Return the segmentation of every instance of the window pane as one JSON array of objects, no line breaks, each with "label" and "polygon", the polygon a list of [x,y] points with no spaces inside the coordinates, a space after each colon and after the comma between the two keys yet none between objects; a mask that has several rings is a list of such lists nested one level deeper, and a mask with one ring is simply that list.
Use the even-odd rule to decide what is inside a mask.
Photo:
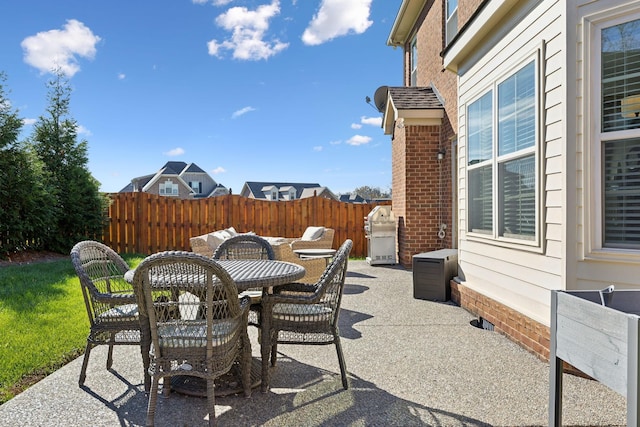
[{"label": "window pane", "polygon": [[604,142],[604,162],[603,166],[604,192],[604,229],[603,242],[605,247],[640,248],[640,138]]},{"label": "window pane", "polygon": [[486,166],[469,170],[468,184],[469,188],[469,231],[491,234],[493,225],[492,218],[492,166]]},{"label": "window pane", "polygon": [[411,81],[411,86],[416,86],[417,84],[417,66],[418,58],[417,41],[415,38],[412,42],[411,47],[411,77],[410,75]]},{"label": "window pane", "polygon": [[458,1],[456,0],[448,0],[447,3],[447,18],[451,17],[451,16],[456,10],[458,5]]},{"label": "window pane", "polygon": [[535,156],[522,158],[502,163],[499,169],[499,190],[501,194],[500,210],[501,227],[500,236],[511,237],[531,239],[535,238],[535,226],[536,222],[535,209]]},{"label": "window pane", "polygon": [[469,130],[468,139],[468,164],[472,165],[492,158],[492,141],[493,137],[492,128],[492,92],[489,92],[471,104],[468,109],[468,126]]},{"label": "window pane", "polygon": [[499,155],[509,154],[535,145],[535,63],[531,62],[498,86],[498,147]]},{"label": "window pane", "polygon": [[637,128],[640,127],[640,80],[640,20],[636,20],[603,29],[601,35],[602,63],[602,131],[605,132]]}]

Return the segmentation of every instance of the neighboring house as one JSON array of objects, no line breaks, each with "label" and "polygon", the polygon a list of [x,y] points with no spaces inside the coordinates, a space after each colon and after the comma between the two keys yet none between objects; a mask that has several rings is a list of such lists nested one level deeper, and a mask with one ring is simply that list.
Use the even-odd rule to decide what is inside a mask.
[{"label": "neighboring house", "polygon": [[[390,88],[385,93],[383,127],[393,138],[394,214],[411,220],[409,194],[418,198],[415,203],[437,204],[430,195],[418,195],[408,187],[421,179],[432,180],[432,171],[420,163],[424,154],[417,149],[423,139],[423,151],[431,152],[438,141],[443,149],[456,149],[447,178],[457,183],[452,203],[457,235],[459,273],[451,294],[461,305],[494,324],[495,328],[543,357],[548,357],[551,290],[601,289],[613,284],[618,288],[637,288],[640,269],[640,116],[640,2],[613,0],[607,2],[532,0],[508,1],[449,1],[403,0],[388,42],[405,50],[405,84],[415,97],[420,87],[430,88],[441,102],[442,122],[430,129],[421,122],[428,119],[427,100],[412,103],[399,101],[403,92]],[[405,226],[405,238],[421,239],[422,231]]]},{"label": "neighboring house", "polygon": [[336,196],[327,188],[323,187],[316,183],[290,183],[268,182],[251,182],[247,181],[243,186],[240,196],[265,200],[282,201],[300,199],[310,197],[317,196],[334,200],[338,200]]},{"label": "neighboring house", "polygon": [[188,198],[202,198],[211,197],[228,194],[229,190],[212,179],[209,174],[193,163],[189,163],[173,161],[174,162],[167,162],[159,171],[154,174],[133,178],[129,184],[119,192],[143,192],[160,195],[187,199]]},{"label": "neighboring house", "polygon": [[347,203],[367,203],[367,200],[357,194],[349,193],[347,194],[341,194],[339,198],[339,201]]},{"label": "neighboring house", "polygon": [[347,193],[349,194],[340,194],[339,201],[347,203],[382,203],[389,204],[393,201],[391,197],[380,197],[368,199],[356,194]]}]

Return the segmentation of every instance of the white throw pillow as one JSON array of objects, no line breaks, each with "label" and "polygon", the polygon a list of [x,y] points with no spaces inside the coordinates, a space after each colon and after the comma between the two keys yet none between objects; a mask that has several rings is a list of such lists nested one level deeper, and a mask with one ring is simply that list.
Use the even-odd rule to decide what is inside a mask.
[{"label": "white throw pillow", "polygon": [[215,234],[223,239],[223,240],[232,237],[232,235],[226,230],[218,230],[220,231],[216,231]]},{"label": "white throw pillow", "polygon": [[324,233],[324,227],[317,227],[309,226],[311,227],[307,227],[301,238],[301,240],[306,241],[310,241],[319,239]]},{"label": "white throw pillow", "polygon": [[223,231],[229,232],[230,236],[231,237],[235,236],[239,234],[235,229],[234,227],[230,227]]},{"label": "white throw pillow", "polygon": [[213,233],[209,233],[207,238],[207,242],[214,252],[215,250],[225,239],[225,237],[219,232],[211,232]]}]

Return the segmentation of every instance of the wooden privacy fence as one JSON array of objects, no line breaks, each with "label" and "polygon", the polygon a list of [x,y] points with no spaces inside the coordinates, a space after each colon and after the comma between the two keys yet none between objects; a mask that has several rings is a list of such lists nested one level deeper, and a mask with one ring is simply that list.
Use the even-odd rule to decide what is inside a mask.
[{"label": "wooden privacy fence", "polygon": [[104,242],[119,253],[138,253],[146,255],[165,250],[190,250],[189,238],[233,226],[238,232],[253,232],[262,236],[287,237],[301,237],[307,226],[324,226],[335,229],[334,249],[348,238],[354,241],[351,257],[365,257],[367,253],[367,244],[364,232],[364,219],[375,206],[388,203],[352,204],[316,197],[287,201],[267,201],[248,198],[237,195],[228,195],[202,199],[188,200],[137,192],[133,193],[116,193],[110,195],[112,202],[109,208],[109,221],[104,233]]}]

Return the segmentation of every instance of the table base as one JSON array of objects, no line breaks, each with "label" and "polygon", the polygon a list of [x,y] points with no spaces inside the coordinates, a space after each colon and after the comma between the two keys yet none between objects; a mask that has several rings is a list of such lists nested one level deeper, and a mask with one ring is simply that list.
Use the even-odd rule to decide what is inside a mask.
[{"label": "table base", "polygon": [[[215,379],[215,390],[214,394],[216,397],[243,393],[240,364],[235,361],[230,371],[223,375]],[[207,382],[204,378],[184,375],[171,377],[171,388],[175,391],[187,395],[199,397],[207,397]],[[261,363],[260,359],[252,357],[251,368],[251,388],[256,388],[261,382]]]}]

